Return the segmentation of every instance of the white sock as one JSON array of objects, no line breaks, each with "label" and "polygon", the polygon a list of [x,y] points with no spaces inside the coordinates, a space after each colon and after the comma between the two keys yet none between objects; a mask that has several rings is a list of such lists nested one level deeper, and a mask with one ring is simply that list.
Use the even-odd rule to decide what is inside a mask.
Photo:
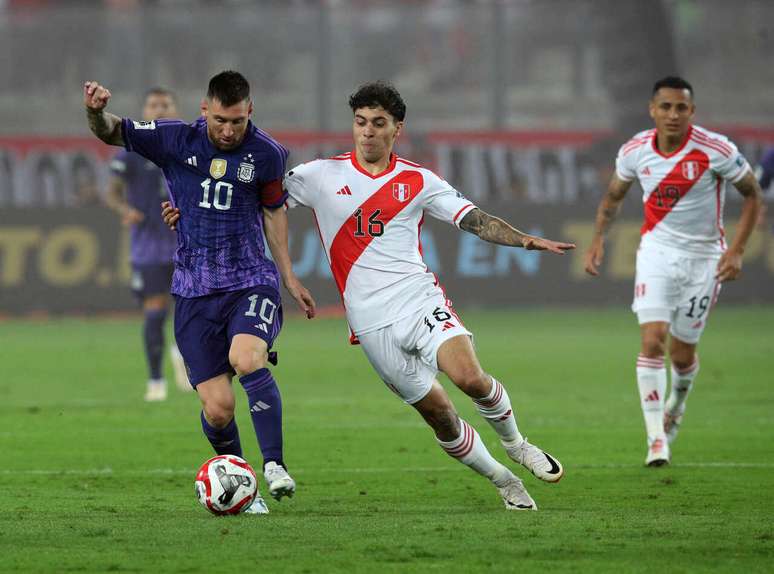
[{"label": "white sock", "polygon": [[492,376],[492,388],[488,395],[482,398],[474,400],[479,412],[492,427],[503,442],[520,444],[524,439],[518,429],[515,417],[508,394],[504,387]]},{"label": "white sock", "polygon": [[436,439],[441,447],[446,453],[455,458],[475,471],[491,480],[498,487],[504,486],[508,482],[512,475],[510,470],[493,458],[481,440],[479,435],[474,428],[460,418],[460,436],[451,441],[447,442]]},{"label": "white sock", "polygon": [[671,366],[671,375],[672,387],[670,395],[666,403],[666,411],[675,414],[682,414],[685,409],[685,402],[690,391],[694,380],[699,371],[699,361],[697,355],[692,365],[684,369],[680,370],[676,369],[674,365]]},{"label": "white sock", "polygon": [[648,358],[641,354],[637,357],[637,379],[645,425],[649,444],[658,438],[664,439],[663,417],[664,413],[664,396],[666,392],[667,378],[663,357],[655,358]]}]

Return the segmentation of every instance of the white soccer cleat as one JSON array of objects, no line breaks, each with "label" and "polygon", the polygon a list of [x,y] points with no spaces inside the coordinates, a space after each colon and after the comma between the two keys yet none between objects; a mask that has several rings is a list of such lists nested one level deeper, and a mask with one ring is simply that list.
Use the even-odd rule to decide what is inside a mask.
[{"label": "white soccer cleat", "polygon": [[522,481],[514,475],[504,487],[497,487],[507,510],[537,510],[537,506],[535,502],[528,493],[525,488]]},{"label": "white soccer cleat", "polygon": [[177,346],[175,345],[170,345],[170,357],[173,368],[175,383],[178,389],[184,392],[190,392],[194,390],[189,381],[184,360]]},{"label": "white soccer cleat", "polygon": [[517,444],[501,441],[509,457],[529,470],[533,475],[542,480],[551,483],[557,482],[563,477],[564,471],[560,462],[552,456],[531,444],[525,438],[522,442]]},{"label": "white soccer cleat", "polygon": [[147,402],[159,402],[167,400],[167,382],[163,379],[159,379],[157,380],[152,380],[148,381],[146,391],[143,399]]},{"label": "white soccer cleat", "polygon": [[665,411],[664,418],[664,430],[667,439],[667,443],[670,445],[674,442],[681,426],[683,418],[684,412],[676,412],[672,413],[668,411]]},{"label": "white soccer cleat", "polygon": [[269,514],[269,510],[264,499],[260,494],[256,494],[256,497],[251,505],[242,512],[246,514],[261,515]]},{"label": "white soccer cleat", "polygon": [[264,477],[268,485],[270,495],[278,501],[284,496],[292,497],[295,492],[295,482],[290,476],[285,468],[273,461],[269,461],[264,468]]},{"label": "white soccer cleat", "polygon": [[668,465],[670,462],[670,451],[668,443],[665,436],[655,439],[650,443],[645,461],[645,465],[651,467],[658,467]]}]

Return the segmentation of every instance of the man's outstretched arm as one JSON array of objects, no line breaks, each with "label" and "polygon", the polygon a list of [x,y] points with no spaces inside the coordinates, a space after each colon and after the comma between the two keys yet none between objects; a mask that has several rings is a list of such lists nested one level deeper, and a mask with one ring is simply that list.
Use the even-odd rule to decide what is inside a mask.
[{"label": "man's outstretched arm", "polygon": [[89,126],[92,132],[100,139],[104,142],[111,145],[123,146],[124,142],[121,130],[121,118],[105,111],[108,102],[111,96],[110,90],[93,81],[89,81],[84,84],[84,89],[83,93]]},{"label": "man's outstretched arm", "polygon": [[503,220],[487,213],[476,207],[463,217],[460,223],[460,228],[477,236],[484,241],[508,246],[521,247],[530,250],[546,250],[560,254],[575,248],[575,244],[553,241],[523,233]]}]

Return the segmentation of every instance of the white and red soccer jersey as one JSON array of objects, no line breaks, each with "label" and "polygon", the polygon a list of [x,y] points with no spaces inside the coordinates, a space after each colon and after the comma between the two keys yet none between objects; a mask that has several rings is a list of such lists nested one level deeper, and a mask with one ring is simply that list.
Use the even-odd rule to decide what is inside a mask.
[{"label": "white and red soccer jersey", "polygon": [[350,326],[356,336],[388,325],[417,311],[425,300],[440,291],[435,277],[428,269],[421,256],[420,231],[425,213],[458,226],[462,218],[476,207],[446,182],[429,170],[394,155],[386,171],[373,176],[358,164],[354,151],[333,158],[316,160],[295,167],[286,175],[284,183],[289,196],[288,206],[303,205],[313,209],[323,244],[338,288],[342,296]]},{"label": "white and red soccer jersey", "polygon": [[644,219],[641,244],[646,246],[652,242],[700,256],[717,256],[725,250],[725,245],[722,214],[725,201],[725,180],[734,183],[740,180],[750,168],[746,160],[726,137],[694,125],[690,127],[685,140],[677,150],[667,156],[656,149],[656,129],[641,132],[621,147],[616,162],[616,170],[619,178],[628,182],[638,178],[643,189]]}]

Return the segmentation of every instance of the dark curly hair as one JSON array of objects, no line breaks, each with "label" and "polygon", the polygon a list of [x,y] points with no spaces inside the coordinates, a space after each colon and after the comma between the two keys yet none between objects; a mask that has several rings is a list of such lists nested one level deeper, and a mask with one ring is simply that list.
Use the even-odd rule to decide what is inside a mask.
[{"label": "dark curly hair", "polygon": [[363,84],[349,97],[349,105],[353,112],[364,107],[372,108],[380,106],[386,110],[397,121],[403,121],[406,114],[406,106],[400,94],[393,85],[382,80]]}]

